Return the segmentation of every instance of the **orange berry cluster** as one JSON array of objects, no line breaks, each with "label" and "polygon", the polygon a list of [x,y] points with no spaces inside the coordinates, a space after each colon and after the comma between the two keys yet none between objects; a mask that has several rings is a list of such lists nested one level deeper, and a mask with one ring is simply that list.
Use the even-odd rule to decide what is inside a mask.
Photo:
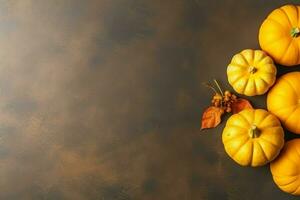
[{"label": "orange berry cluster", "polygon": [[232,111],[231,104],[237,100],[237,96],[231,93],[230,91],[226,90],[223,96],[221,94],[217,93],[213,96],[213,99],[211,101],[212,105],[216,107],[220,107],[223,111],[224,112],[230,113]]}]

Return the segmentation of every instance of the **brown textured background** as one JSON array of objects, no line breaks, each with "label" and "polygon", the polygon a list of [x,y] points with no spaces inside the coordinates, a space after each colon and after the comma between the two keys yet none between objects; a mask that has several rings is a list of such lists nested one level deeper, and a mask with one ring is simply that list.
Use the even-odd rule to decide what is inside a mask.
[{"label": "brown textured background", "polygon": [[[222,124],[216,129],[199,132],[201,114],[210,101],[210,92],[200,84],[216,78],[226,87],[231,89],[226,80],[226,67],[232,55],[246,48],[258,48],[257,35],[261,22],[270,11],[287,2],[278,0],[242,0],[238,1],[196,0],[55,0],[49,1],[27,0],[0,0],[0,200],[83,200],[87,199],[98,200],[155,200],[226,199],[230,200],[275,199],[294,199],[277,189],[272,180],[268,166],[255,169],[239,167],[225,154],[221,140]],[[250,98],[255,106],[261,108],[265,107],[265,96]],[[281,74],[292,69],[284,70],[279,66]]]}]

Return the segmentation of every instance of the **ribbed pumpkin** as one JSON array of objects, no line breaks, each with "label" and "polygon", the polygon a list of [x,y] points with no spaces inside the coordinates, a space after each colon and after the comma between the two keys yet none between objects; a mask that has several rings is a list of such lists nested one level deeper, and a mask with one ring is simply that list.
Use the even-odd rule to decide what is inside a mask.
[{"label": "ribbed pumpkin", "polygon": [[300,64],[300,13],[300,6],[290,5],[285,5],[271,12],[261,25],[259,32],[259,41],[261,48],[269,54],[274,60],[276,62],[282,65],[291,66]]},{"label": "ribbed pumpkin", "polygon": [[269,92],[267,98],[267,106],[268,110],[279,118],[284,126],[290,131],[295,133],[300,134],[300,72],[290,72],[280,77],[272,88]]},{"label": "ribbed pumpkin", "polygon": [[225,150],[230,157],[236,162],[241,165],[246,166],[259,166],[264,165],[269,162],[273,160],[279,153],[284,144],[284,132],[278,119],[273,115],[265,110],[261,109],[246,109],[233,115],[229,118],[223,131],[222,138]]},{"label": "ribbed pumpkin", "polygon": [[227,75],[229,83],[233,87],[236,92],[249,96],[260,95],[265,93],[274,83],[276,79],[276,73],[277,71],[272,59],[262,51],[258,50],[247,49],[235,55],[234,55],[230,63],[227,68]]},{"label": "ribbed pumpkin", "polygon": [[294,195],[300,195],[300,139],[293,139],[295,140],[288,141],[285,145],[282,151],[278,157],[272,162],[271,161],[270,167],[273,178],[274,181],[279,188],[284,191],[288,193],[290,193]]}]

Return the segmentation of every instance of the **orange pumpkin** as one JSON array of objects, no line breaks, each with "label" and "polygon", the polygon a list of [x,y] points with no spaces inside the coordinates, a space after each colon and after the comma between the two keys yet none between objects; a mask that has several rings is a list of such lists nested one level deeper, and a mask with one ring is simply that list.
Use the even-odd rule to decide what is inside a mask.
[{"label": "orange pumpkin", "polygon": [[270,167],[273,178],[274,181],[279,188],[284,191],[288,193],[290,193],[294,195],[300,195],[300,178],[299,180],[300,174],[300,139],[293,139],[295,140],[288,141],[285,145],[279,156],[272,162],[271,161]]},{"label": "orange pumpkin", "polygon": [[250,166],[255,167],[264,165],[274,159],[279,153],[284,143],[284,132],[278,119],[273,115],[265,110],[261,109],[246,109],[233,115],[228,119],[225,127],[222,134],[222,139],[224,146],[226,152],[234,161],[243,166]]},{"label": "orange pumpkin", "polygon": [[228,81],[237,93],[242,94],[249,96],[260,95],[265,93],[274,83],[276,79],[276,75],[277,71],[272,59],[267,55],[263,51],[259,50],[246,49],[235,55],[233,57],[230,63],[227,68],[227,73]]},{"label": "orange pumpkin", "polygon": [[259,41],[261,48],[271,56],[274,60],[276,62],[282,65],[291,66],[300,64],[300,13],[300,6],[290,5],[285,5],[271,12],[261,25],[259,32]]},{"label": "orange pumpkin", "polygon": [[277,80],[275,84],[268,93],[267,100],[267,106],[268,110],[279,118],[284,126],[290,131],[296,133],[300,134],[300,89],[299,91],[300,85],[300,72],[291,72],[282,76]]}]

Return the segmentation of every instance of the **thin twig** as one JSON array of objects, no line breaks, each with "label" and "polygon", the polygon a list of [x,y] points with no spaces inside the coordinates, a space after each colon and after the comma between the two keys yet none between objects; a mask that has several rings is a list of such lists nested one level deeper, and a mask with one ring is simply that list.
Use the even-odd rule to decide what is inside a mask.
[{"label": "thin twig", "polygon": [[207,87],[211,89],[216,93],[218,93],[216,89],[210,84],[206,82],[203,82],[202,84]]},{"label": "thin twig", "polygon": [[216,79],[214,79],[214,81],[217,87],[222,95],[222,97],[223,95],[224,97],[223,92],[221,88]]}]

